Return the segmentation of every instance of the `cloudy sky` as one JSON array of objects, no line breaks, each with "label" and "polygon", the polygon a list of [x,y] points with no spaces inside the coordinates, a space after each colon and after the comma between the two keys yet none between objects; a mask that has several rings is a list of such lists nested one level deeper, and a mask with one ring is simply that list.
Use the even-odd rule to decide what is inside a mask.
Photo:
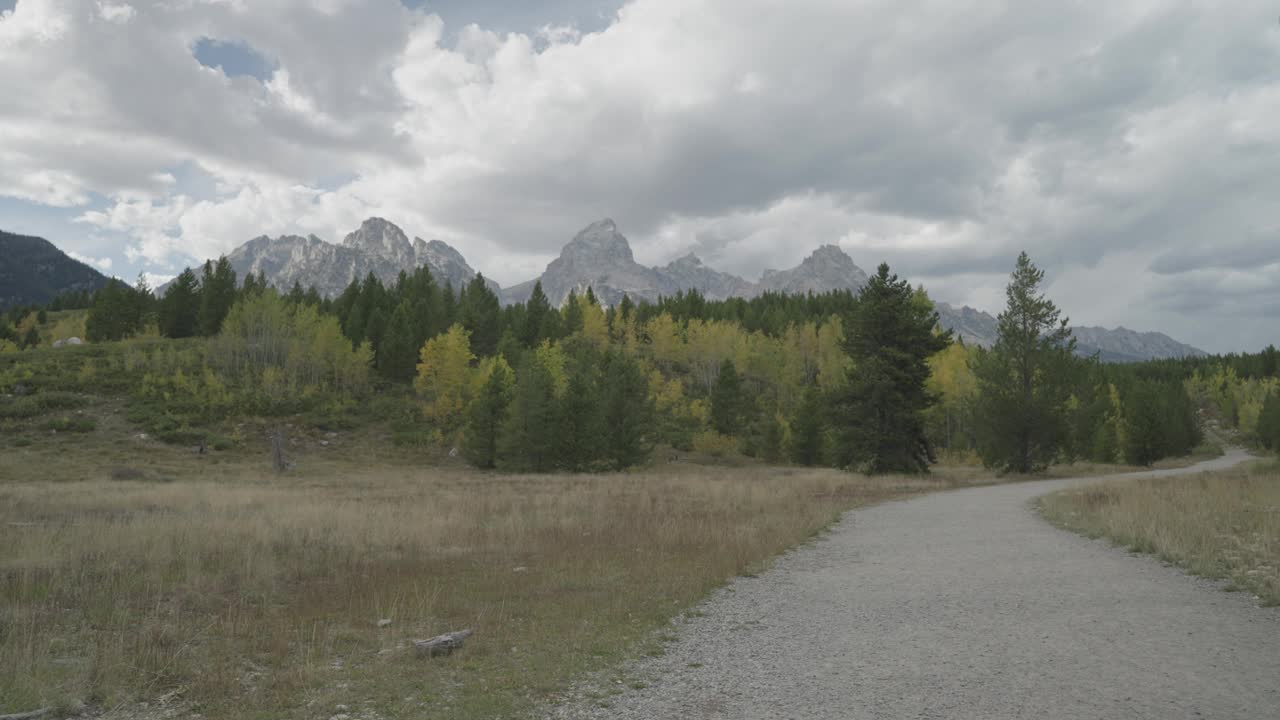
[{"label": "cloudy sky", "polygon": [[693,249],[712,265],[755,278],[766,267],[789,267],[822,243],[838,243],[868,270],[884,260],[943,300],[998,311],[1014,256],[1023,248],[1049,273],[1049,292],[1077,323],[1163,331],[1209,350],[1255,349],[1280,340],[1280,6],[1272,0],[1059,2],[904,0],[0,0],[0,229],[40,235],[117,276],[166,275],[262,234],[311,233],[336,241],[370,215],[386,216],[412,235],[454,243],[477,268],[506,285],[533,277],[580,227],[605,215],[617,221],[643,263],[664,263]]}]

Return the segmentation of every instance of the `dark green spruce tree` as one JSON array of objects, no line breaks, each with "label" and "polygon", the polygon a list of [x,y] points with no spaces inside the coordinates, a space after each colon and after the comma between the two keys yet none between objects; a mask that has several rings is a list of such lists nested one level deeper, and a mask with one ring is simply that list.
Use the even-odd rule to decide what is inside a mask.
[{"label": "dark green spruce tree", "polygon": [[843,390],[834,398],[832,410],[839,437],[837,456],[842,466],[857,466],[871,473],[927,472],[934,455],[925,432],[924,411],[938,401],[925,387],[930,374],[928,359],[951,344],[951,332],[935,333],[939,318],[931,303],[921,299],[907,282],[890,273],[888,264],[881,264],[877,272],[862,289],[847,319],[844,349],[852,362]]},{"label": "dark green spruce tree", "polygon": [[158,301],[158,323],[161,334],[170,338],[181,338],[192,337],[200,332],[199,318],[202,301],[202,293],[194,272],[187,267],[171,284],[166,294]]},{"label": "dark green spruce tree", "polygon": [[222,255],[217,262],[207,261],[204,267],[200,290],[199,328],[202,335],[211,336],[218,334],[225,319],[236,299],[237,293],[236,289],[237,281],[236,274],[226,257]]},{"label": "dark green spruce tree", "polygon": [[507,420],[512,399],[515,380],[507,364],[499,359],[479,393],[468,408],[468,419],[463,441],[463,453],[470,463],[477,467],[488,469],[495,468],[498,461],[500,438]]},{"label": "dark green spruce tree", "polygon": [[412,311],[407,301],[402,301],[393,312],[383,334],[376,358],[379,372],[388,379],[404,382],[411,382],[415,375],[420,347],[416,342],[417,333],[411,315]]},{"label": "dark green spruce tree", "polygon": [[977,392],[974,421],[979,454],[987,467],[1005,472],[1028,473],[1042,470],[1057,459],[1068,434],[1068,406],[1079,364],[1074,356],[1075,343],[1066,318],[1061,318],[1059,309],[1038,290],[1045,274],[1023,252],[1019,257],[1006,292],[1008,305],[998,318],[998,339],[989,350],[980,349],[973,363]]},{"label": "dark green spruce tree", "polygon": [[822,463],[825,422],[825,403],[821,392],[816,383],[811,383],[805,390],[791,423],[790,457],[794,463],[805,466],[814,466]]},{"label": "dark green spruce tree", "polygon": [[592,352],[586,348],[580,348],[570,363],[567,389],[561,402],[560,419],[561,424],[557,440],[557,459],[560,466],[570,471],[581,472],[592,469],[598,461],[602,453],[605,436],[598,353]]},{"label": "dark green spruce tree", "polygon": [[471,351],[478,357],[488,357],[496,354],[500,338],[501,324],[501,307],[498,297],[488,286],[483,276],[479,274],[467,285],[464,300],[459,310],[460,322],[470,334]]},{"label": "dark green spruce tree", "polygon": [[711,396],[710,418],[711,424],[715,431],[724,435],[735,435],[740,431],[744,402],[744,397],[741,379],[732,360],[727,358],[721,364],[717,379],[712,389]]},{"label": "dark green spruce tree", "polygon": [[606,358],[603,399],[603,425],[605,433],[605,458],[613,468],[618,470],[646,463],[652,449],[648,433],[652,423],[654,411],[647,381],[638,361],[622,353],[610,353]]},{"label": "dark green spruce tree", "polygon": [[557,466],[555,454],[558,428],[558,407],[552,375],[529,349],[522,357],[517,374],[517,381],[508,415],[498,442],[498,465],[505,469],[536,472],[549,472]]}]

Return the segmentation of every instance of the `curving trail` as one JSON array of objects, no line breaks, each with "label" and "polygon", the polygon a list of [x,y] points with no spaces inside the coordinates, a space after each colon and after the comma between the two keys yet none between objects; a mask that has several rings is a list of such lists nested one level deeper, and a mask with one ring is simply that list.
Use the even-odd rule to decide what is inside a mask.
[{"label": "curving trail", "polygon": [[[609,699],[609,708],[581,696],[548,711],[550,718],[717,718],[778,719],[940,718],[981,719],[1280,718],[1280,610],[1258,608],[1248,595],[1221,592],[1215,584],[1185,575],[1179,569],[1056,529],[1036,515],[1029,500],[1084,480],[1053,480],[945,492],[849,512],[825,540],[786,555],[761,577],[738,579],[701,606],[702,615],[682,624],[666,655],[634,665],[628,677],[646,678],[650,686]],[[1194,467],[1133,475],[1178,475],[1228,467],[1248,458],[1238,451]]]}]

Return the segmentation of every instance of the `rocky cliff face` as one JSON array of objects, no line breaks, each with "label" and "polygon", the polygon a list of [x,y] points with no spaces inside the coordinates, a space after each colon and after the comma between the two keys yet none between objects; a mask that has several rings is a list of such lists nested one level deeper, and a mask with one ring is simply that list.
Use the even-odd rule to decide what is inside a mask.
[{"label": "rocky cliff face", "polygon": [[659,269],[682,290],[696,289],[709,300],[721,300],[733,297],[746,297],[754,295],[757,289],[753,283],[732,274],[720,272],[706,265],[695,254],[691,253]]},{"label": "rocky cliff face", "polygon": [[[645,300],[656,301],[661,295],[671,295],[680,289],[671,278],[655,268],[647,267],[636,262],[628,242],[611,219],[603,219],[584,228],[564,247],[559,257],[551,262],[539,279],[550,302],[554,305],[561,305],[572,290],[581,293],[590,287],[603,304],[612,305],[620,302],[623,296],[629,296],[635,301]],[[502,296],[507,303],[524,302],[532,291],[534,280],[509,288]]]},{"label": "rocky cliff face", "polygon": [[[371,272],[385,283],[393,283],[401,271],[409,272],[426,265],[440,284],[451,283],[456,291],[477,275],[457,250],[439,240],[424,242],[418,237],[411,243],[400,228],[382,218],[370,218],[338,244],[329,243],[313,235],[305,238],[298,236],[258,237],[236,248],[227,257],[239,277],[262,271],[270,284],[282,290],[289,290],[296,281],[305,288],[314,285],[323,296],[339,295],[353,279],[365,277]],[[490,286],[497,291],[497,285],[489,281]]]},{"label": "rocky cliff face", "polygon": [[[822,246],[794,269],[767,272],[758,284],[711,268],[691,253],[662,267],[647,267],[636,262],[628,242],[612,220],[606,219],[587,226],[572,239],[539,279],[551,303],[560,304],[572,290],[582,293],[588,286],[605,304],[614,304],[626,295],[637,301],[672,295],[679,291],[697,290],[709,299],[720,300],[732,297],[751,297],[766,291],[793,293],[822,292],[845,289],[856,290],[866,283],[867,276],[839,247],[832,245]],[[502,296],[507,303],[522,302],[528,298],[535,281],[529,281],[507,289]]]},{"label": "rocky cliff face", "polygon": [[758,286],[759,292],[769,291],[792,294],[819,293],[843,289],[858,290],[869,280],[866,273],[853,262],[852,258],[836,245],[823,245],[806,258],[798,267],[788,270],[766,270]]}]

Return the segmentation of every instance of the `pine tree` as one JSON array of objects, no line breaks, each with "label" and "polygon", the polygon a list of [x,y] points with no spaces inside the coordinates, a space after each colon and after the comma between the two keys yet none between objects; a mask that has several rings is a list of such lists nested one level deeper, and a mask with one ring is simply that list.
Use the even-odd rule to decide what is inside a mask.
[{"label": "pine tree", "polygon": [[496,467],[501,433],[507,418],[514,390],[514,374],[504,358],[498,356],[490,362],[486,379],[477,396],[468,407],[468,421],[464,439],[464,453],[470,463],[478,467],[487,469]]},{"label": "pine tree", "polygon": [[[210,261],[206,262],[200,287],[199,327],[202,334],[206,336],[217,335],[236,298],[236,275],[226,257],[222,255],[215,265]],[[265,288],[265,280],[260,276],[258,281],[262,283],[260,290]]]},{"label": "pine tree", "polygon": [[86,339],[92,342],[119,340],[137,334],[143,327],[148,300],[145,294],[117,279],[113,279],[95,293],[86,321]]},{"label": "pine tree", "polygon": [[1274,392],[1269,392],[1263,404],[1256,430],[1260,444],[1267,449],[1280,450],[1280,393]]},{"label": "pine tree", "polygon": [[1148,381],[1136,381],[1124,403],[1125,442],[1124,453],[1126,462],[1133,465],[1149,466],[1167,454],[1165,431],[1167,408],[1156,385]]},{"label": "pine tree", "polygon": [[823,451],[825,406],[820,390],[816,384],[811,384],[805,388],[799,407],[791,423],[790,457],[797,465],[812,466],[820,464],[823,458]]},{"label": "pine tree", "polygon": [[576,473],[591,469],[601,455],[604,433],[603,410],[598,377],[599,359],[587,349],[580,349],[570,365],[568,385],[561,402],[559,417],[561,425],[558,433],[557,454],[557,464]]},{"label": "pine tree", "polygon": [[1067,432],[1067,406],[1077,365],[1074,356],[1075,342],[1065,319],[1054,304],[1037,291],[1045,273],[1035,267],[1024,251],[1019,257],[1007,291],[1007,308],[998,318],[999,338],[990,350],[978,349],[973,368],[978,387],[975,422],[979,453],[987,467],[1026,474],[1043,469],[1057,458]]},{"label": "pine tree", "polygon": [[534,347],[543,339],[549,339],[548,331],[550,323],[549,317],[554,312],[540,282],[536,281],[529,299],[525,304],[524,325],[524,331],[521,339],[526,347]]},{"label": "pine tree", "polygon": [[161,334],[170,338],[182,338],[194,336],[200,331],[199,318],[202,294],[194,272],[187,268],[175,278],[164,297],[158,302],[158,323]]},{"label": "pine tree", "polygon": [[557,405],[552,374],[538,359],[535,352],[531,350],[525,353],[519,365],[516,385],[508,416],[499,439],[498,466],[508,469],[547,473],[555,468],[556,460],[554,451],[559,424],[557,420]]},{"label": "pine tree", "polygon": [[733,435],[740,431],[744,399],[741,381],[733,361],[726,358],[720,365],[718,376],[711,394],[711,403],[710,418],[713,429],[724,435]]},{"label": "pine tree", "polygon": [[907,282],[890,273],[888,264],[883,264],[860,292],[846,324],[845,351],[851,361],[844,390],[836,397],[834,411],[841,437],[838,455],[841,466],[860,465],[870,473],[925,472],[935,456],[925,433],[924,412],[939,400],[925,388],[930,375],[929,358],[950,346],[950,332],[935,334],[939,319],[930,302],[918,296]]},{"label": "pine tree", "polygon": [[653,404],[649,394],[648,384],[638,363],[630,357],[621,353],[611,353],[606,359],[603,423],[605,430],[605,456],[614,469],[618,470],[646,463],[652,448],[646,434],[652,422]]},{"label": "pine tree", "polygon": [[471,334],[472,352],[478,357],[488,357],[497,353],[500,336],[501,305],[498,298],[488,286],[482,275],[478,274],[466,287],[465,298],[460,309],[460,322]]},{"label": "pine tree", "polygon": [[416,332],[411,317],[411,311],[407,301],[402,301],[396,308],[386,326],[377,355],[377,363],[380,373],[385,377],[392,380],[407,382],[412,380],[415,374],[420,345],[416,341]]}]

